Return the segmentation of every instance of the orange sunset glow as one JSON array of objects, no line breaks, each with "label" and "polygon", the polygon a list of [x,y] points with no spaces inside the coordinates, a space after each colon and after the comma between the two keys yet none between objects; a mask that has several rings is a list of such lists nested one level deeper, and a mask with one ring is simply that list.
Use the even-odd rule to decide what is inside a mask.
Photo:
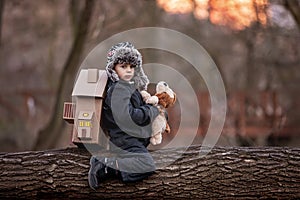
[{"label": "orange sunset glow", "polygon": [[199,19],[208,19],[214,24],[227,26],[235,30],[241,30],[249,26],[254,22],[258,22],[265,25],[267,21],[267,17],[265,13],[265,9],[268,3],[268,0],[157,0],[157,4],[161,7],[167,12],[174,14],[182,14],[189,13],[193,12],[194,16]]}]

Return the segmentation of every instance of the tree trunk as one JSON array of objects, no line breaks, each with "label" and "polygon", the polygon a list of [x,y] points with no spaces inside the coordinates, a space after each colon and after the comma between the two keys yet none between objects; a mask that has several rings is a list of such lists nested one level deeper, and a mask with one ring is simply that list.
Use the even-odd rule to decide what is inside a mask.
[{"label": "tree trunk", "polygon": [[73,45],[68,58],[65,64],[58,84],[58,88],[56,96],[56,101],[52,115],[51,119],[46,128],[41,131],[40,132],[33,150],[40,150],[54,148],[57,142],[64,127],[65,123],[62,119],[63,102],[67,100],[71,97],[72,88],[73,88],[76,75],[79,65],[81,55],[88,32],[89,24],[94,4],[94,1],[90,0],[86,0],[84,9],[82,12],[78,27],[74,41]]},{"label": "tree trunk", "polygon": [[300,29],[300,4],[299,0],[285,0],[284,2],[285,6],[291,13],[299,29]]},{"label": "tree trunk", "polygon": [[2,39],[2,19],[4,10],[5,0],[0,0],[0,45],[1,47]]},{"label": "tree trunk", "polygon": [[[97,191],[90,189],[88,185],[87,176],[89,168],[90,153],[84,149],[70,148],[59,150],[15,153],[0,153],[0,165],[1,169],[0,180],[0,198],[51,199],[61,198],[92,199],[185,199],[203,199],[207,198],[230,199],[236,198],[241,199],[273,198],[278,199],[295,199],[300,198],[300,148],[247,147],[214,147],[208,155],[201,157],[199,153],[200,146],[193,146],[186,150],[181,148],[156,151],[152,153],[158,167],[156,173],[147,179],[137,183],[125,184],[116,179],[105,181]],[[181,155],[179,159],[168,166],[162,167],[164,162]]]}]

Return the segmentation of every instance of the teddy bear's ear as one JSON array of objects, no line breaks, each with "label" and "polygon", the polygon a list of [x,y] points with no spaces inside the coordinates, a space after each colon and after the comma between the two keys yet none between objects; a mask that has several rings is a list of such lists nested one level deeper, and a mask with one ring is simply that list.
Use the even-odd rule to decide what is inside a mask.
[{"label": "teddy bear's ear", "polygon": [[173,93],[174,97],[173,100],[170,105],[173,106],[175,103],[177,99],[176,94],[177,93]]}]

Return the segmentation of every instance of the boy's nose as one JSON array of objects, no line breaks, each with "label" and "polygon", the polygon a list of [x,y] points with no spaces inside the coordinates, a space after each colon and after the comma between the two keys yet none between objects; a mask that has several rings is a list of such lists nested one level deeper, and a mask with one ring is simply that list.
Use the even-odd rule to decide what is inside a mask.
[{"label": "boy's nose", "polygon": [[126,68],[129,73],[130,71],[131,73],[132,69],[130,65],[129,63],[127,66],[126,64]]}]

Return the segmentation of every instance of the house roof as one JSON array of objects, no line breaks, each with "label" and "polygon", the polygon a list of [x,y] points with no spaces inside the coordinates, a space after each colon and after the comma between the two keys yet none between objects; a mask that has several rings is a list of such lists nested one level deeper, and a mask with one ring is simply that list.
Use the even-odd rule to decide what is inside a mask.
[{"label": "house roof", "polygon": [[73,89],[72,96],[78,96],[99,97],[103,97],[104,90],[107,82],[107,77],[106,72],[105,70],[91,69],[82,69],[78,77]]}]

